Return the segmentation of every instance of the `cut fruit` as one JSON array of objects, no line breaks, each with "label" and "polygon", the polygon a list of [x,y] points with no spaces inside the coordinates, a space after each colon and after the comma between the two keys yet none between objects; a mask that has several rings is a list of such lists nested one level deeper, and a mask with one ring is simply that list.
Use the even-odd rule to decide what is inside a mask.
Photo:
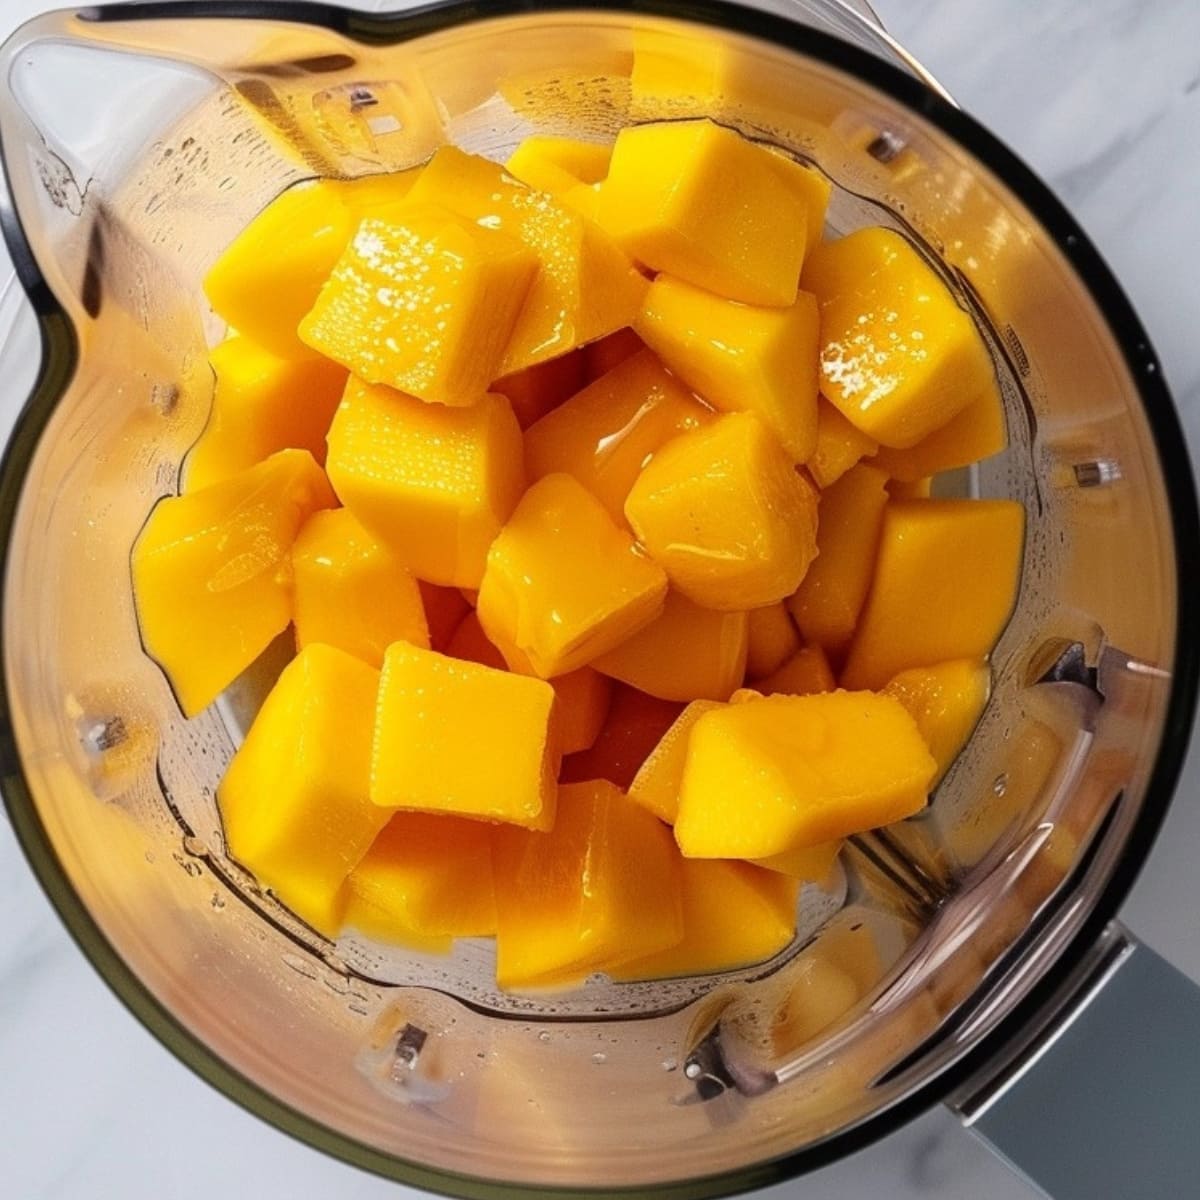
[{"label": "cut fruit", "polygon": [[643,764],[683,710],[683,704],[660,700],[619,684],[615,687],[605,722],[595,743],[589,750],[563,758],[561,781],[568,782],[604,779],[623,789],[628,788]]},{"label": "cut fruit", "polygon": [[1001,452],[1008,445],[1004,410],[995,389],[990,389],[983,397],[971,403],[950,421],[908,450],[881,449],[872,462],[896,481],[912,483],[943,472],[968,466]]},{"label": "cut fruit", "polygon": [[625,328],[589,344],[583,350],[587,383],[594,382],[643,349],[644,344],[632,328]]},{"label": "cut fruit", "polygon": [[774,673],[757,681],[756,688],[762,695],[808,695],[834,691],[838,685],[826,654],[819,646],[805,646]]},{"label": "cut fruit", "polygon": [[875,454],[879,449],[879,444],[864,434],[847,420],[838,409],[822,396],[818,400],[816,449],[806,465],[809,472],[819,488],[826,490],[862,459]]},{"label": "cut fruit", "polygon": [[611,143],[588,142],[572,138],[547,135],[532,135],[524,139],[506,162],[505,167],[509,174],[531,187],[559,196],[572,191],[580,184],[592,185],[603,180],[608,172],[612,151]]},{"label": "cut fruit", "polygon": [[785,603],[779,603],[751,611],[748,615],[749,624],[746,675],[751,681],[767,677],[778,670],[801,650],[801,640]]},{"label": "cut fruit", "polygon": [[548,360],[497,381],[491,390],[507,397],[522,430],[526,430],[581,390],[586,384],[584,350],[577,350],[557,358]]},{"label": "cut fruit", "polygon": [[723,706],[719,701],[697,700],[688,705],[664,734],[645,759],[629,786],[628,793],[631,799],[668,824],[674,824],[678,814],[680,786],[686,759],[690,733],[701,716]]},{"label": "cut fruit", "polygon": [[455,632],[471,610],[471,606],[459,589],[431,584],[421,580],[418,585],[424,607],[431,648],[437,652],[448,653],[447,647]]}]

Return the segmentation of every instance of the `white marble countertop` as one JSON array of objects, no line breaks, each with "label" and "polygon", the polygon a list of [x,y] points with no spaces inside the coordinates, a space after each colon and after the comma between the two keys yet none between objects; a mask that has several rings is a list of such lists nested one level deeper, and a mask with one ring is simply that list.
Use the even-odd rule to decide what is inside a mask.
[{"label": "white marble countertop", "polygon": [[[1076,213],[1124,282],[1155,341],[1180,406],[1193,455],[1200,453],[1200,342],[1195,329],[1195,279],[1200,276],[1200,231],[1195,218],[1200,178],[1200,3],[1187,0],[878,0],[875,5],[895,35],[971,110],[1031,163]],[[288,1139],[232,1105],[181,1066],[125,1011],[75,950],[32,877],[4,820],[0,818],[0,902],[9,930],[0,949],[0,1193],[14,1200],[191,1200],[214,1195],[284,1197],[290,1200],[391,1200],[417,1192],[358,1173]],[[972,1198],[976,1200],[1019,1200],[1036,1194],[956,1126],[948,1112],[936,1110],[878,1145],[799,1181],[762,1194],[821,1200]],[[1194,978],[1200,981],[1200,890],[1194,866],[1200,854],[1200,757],[1194,753],[1166,829],[1123,915],[1134,931]],[[47,5],[44,0],[0,0],[0,33]]]}]

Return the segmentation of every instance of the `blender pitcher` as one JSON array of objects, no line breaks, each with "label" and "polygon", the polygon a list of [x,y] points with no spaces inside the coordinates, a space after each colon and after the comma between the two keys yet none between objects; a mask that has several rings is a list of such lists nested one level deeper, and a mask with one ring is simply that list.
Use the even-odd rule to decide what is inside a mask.
[{"label": "blender pitcher", "polygon": [[[108,983],[167,1046],[232,1098],[313,1145],[398,1180],[467,1197],[618,1191],[694,1198],[750,1188],[828,1162],[940,1099],[1057,1197],[1190,1195],[1200,1171],[1200,1143],[1185,1127],[1200,1105],[1200,1005],[1190,984],[1110,921],[1153,840],[1187,748],[1197,675],[1197,633],[1182,621],[1183,598],[1195,593],[1200,526],[1183,439],[1146,333],[1081,230],[1023,165],[949,100],[866,14],[839,0],[771,5],[792,19],[712,0],[570,3],[445,3],[386,17],[304,4],[137,4],[49,14],[28,24],[3,48],[0,141],[9,194],[0,213],[22,287],[0,300],[9,387],[30,387],[0,474],[0,526],[5,550],[3,792],[20,841],[66,924]],[[812,163],[832,180],[831,230],[886,224],[914,240],[988,339],[1004,395],[1010,448],[938,488],[1019,500],[1028,526],[1016,614],[993,655],[993,699],[968,746],[919,817],[851,840],[830,883],[803,890],[796,941],[769,963],[717,975],[630,985],[599,978],[549,999],[497,992],[488,945],[467,942],[445,960],[309,930],[227,856],[214,796],[223,769],[290,647],[277,643],[213,708],[187,722],[139,640],[128,571],[131,546],[156,499],[177,489],[182,462],[206,422],[213,388],[206,350],[221,334],[199,282],[234,233],[283,188],[311,176],[352,177],[416,166],[447,141],[499,160],[533,131],[606,140],[630,122],[706,116]]]}]

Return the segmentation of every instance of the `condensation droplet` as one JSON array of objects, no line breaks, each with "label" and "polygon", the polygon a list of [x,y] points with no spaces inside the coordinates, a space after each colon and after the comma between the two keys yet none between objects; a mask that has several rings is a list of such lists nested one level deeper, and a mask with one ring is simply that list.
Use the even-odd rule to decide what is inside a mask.
[{"label": "condensation droplet", "polygon": [[678,1066],[678,1061],[674,1058],[667,1058],[662,1061],[661,1065],[663,1070],[667,1072],[674,1072]]},{"label": "condensation droplet", "polygon": [[547,1031],[541,1031],[538,1035],[539,1042],[548,1043],[551,1039],[551,1034]]},{"label": "condensation droplet", "polygon": [[1006,793],[1008,782],[1007,775],[1004,772],[996,777],[992,786],[992,790],[997,797],[1003,797]]},{"label": "condensation droplet", "polygon": [[218,893],[214,893],[211,898],[211,906],[214,911],[221,912],[226,906],[226,900]]},{"label": "condensation droplet", "polygon": [[591,1057],[591,1061],[596,1065],[604,1065],[607,1061],[607,1055],[603,1052],[594,1052]]}]

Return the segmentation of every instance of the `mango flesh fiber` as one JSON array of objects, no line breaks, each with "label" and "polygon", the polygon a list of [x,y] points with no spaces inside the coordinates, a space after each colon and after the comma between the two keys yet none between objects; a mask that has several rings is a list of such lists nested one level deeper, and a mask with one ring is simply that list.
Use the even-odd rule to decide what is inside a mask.
[{"label": "mango flesh fiber", "polygon": [[143,641],[166,669],[186,714],[206,706],[292,620],[298,646],[221,783],[219,800],[230,852],[321,934],[347,930],[424,953],[444,954],[458,937],[496,936],[500,987],[536,991],[577,985],[594,970],[631,980],[729,970],[770,958],[792,941],[800,885],[825,885],[844,838],[915,814],[967,741],[988,699],[988,655],[1010,614],[1019,578],[1024,513],[1009,502],[929,501],[930,478],[1002,450],[1007,430],[988,352],[969,315],[909,242],[882,228],[821,242],[831,185],[818,172],[703,119],[624,129],[613,146],[535,135],[502,167],[446,146],[421,170],[346,182],[319,181],[287,190],[236,238],[204,283],[214,308],[240,332],[212,352],[217,385],[212,421],[188,462],[188,495],[159,504],[135,547],[133,569]]}]

